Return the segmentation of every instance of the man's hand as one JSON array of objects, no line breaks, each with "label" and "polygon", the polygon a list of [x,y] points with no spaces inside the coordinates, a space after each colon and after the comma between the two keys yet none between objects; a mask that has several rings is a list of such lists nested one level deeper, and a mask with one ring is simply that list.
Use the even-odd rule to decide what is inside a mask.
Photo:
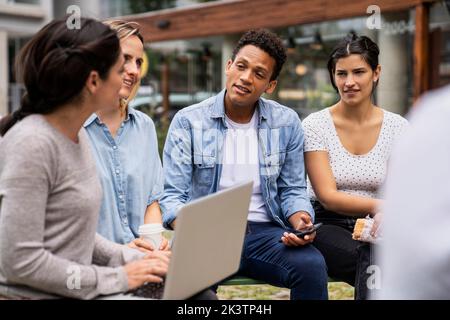
[{"label": "man's hand", "polygon": [[[301,211],[292,215],[289,219],[289,221],[295,230],[303,230],[308,229],[313,227],[310,215],[306,212],[301,212]],[[306,235],[302,238],[298,237],[292,233],[285,232],[281,238],[283,243],[288,246],[299,246],[308,244],[312,242],[316,236],[316,232],[311,233],[313,234]]]}]

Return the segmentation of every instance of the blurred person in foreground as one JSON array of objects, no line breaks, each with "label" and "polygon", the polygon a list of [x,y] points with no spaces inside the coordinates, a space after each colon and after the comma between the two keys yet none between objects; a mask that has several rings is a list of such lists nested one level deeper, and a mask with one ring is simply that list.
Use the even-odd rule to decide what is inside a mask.
[{"label": "blurred person in foreground", "polygon": [[378,299],[450,299],[450,240],[448,234],[450,224],[450,85],[444,88],[424,96],[409,115],[411,126],[400,140],[393,152],[384,191],[386,200],[384,205],[385,221],[383,232],[384,241],[377,253],[382,272],[377,280],[381,282],[380,292],[372,297]]}]

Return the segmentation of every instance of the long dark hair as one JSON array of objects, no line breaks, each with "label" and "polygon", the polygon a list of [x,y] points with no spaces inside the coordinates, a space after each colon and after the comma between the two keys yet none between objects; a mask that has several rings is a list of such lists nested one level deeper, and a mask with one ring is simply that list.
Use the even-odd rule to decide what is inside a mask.
[{"label": "long dark hair", "polygon": [[16,71],[19,78],[25,84],[26,92],[22,99],[20,109],[0,120],[0,135],[4,135],[14,124],[30,114],[47,114],[64,104],[80,99],[80,94],[91,71],[96,70],[102,79],[106,79],[112,66],[116,63],[120,53],[120,43],[115,31],[97,20],[86,18],[81,18],[81,29],[69,29],[66,24],[66,19],[54,20],[42,28],[22,49],[16,62]]},{"label": "long dark hair", "polygon": [[[372,41],[369,37],[365,36],[359,36],[354,32],[350,32],[347,36],[336,45],[330,55],[327,66],[331,82],[337,93],[338,89],[335,83],[334,76],[336,68],[336,64],[339,59],[347,57],[353,54],[359,54],[365,62],[367,62],[373,71],[375,71],[379,63],[378,64],[379,49],[376,43]],[[376,87],[377,83],[375,83],[373,89]]]}]

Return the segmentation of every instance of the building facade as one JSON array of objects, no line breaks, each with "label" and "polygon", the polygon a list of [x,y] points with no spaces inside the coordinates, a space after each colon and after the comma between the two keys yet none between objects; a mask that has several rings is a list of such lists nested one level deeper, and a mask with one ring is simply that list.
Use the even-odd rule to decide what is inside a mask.
[{"label": "building facade", "polygon": [[18,108],[23,91],[23,86],[19,84],[14,71],[14,60],[20,50],[33,34],[47,23],[54,18],[61,18],[73,12],[67,9],[76,5],[82,16],[103,19],[146,11],[176,7],[185,7],[199,2],[195,0],[82,0],[0,0],[0,117],[5,114]]},{"label": "building facade", "polygon": [[[124,17],[140,23],[152,54],[158,53],[171,57],[170,87],[179,90],[177,82],[185,83],[184,92],[217,91],[224,87],[223,69],[231,54],[231,50],[242,33],[249,29],[262,27],[271,29],[282,36],[288,49],[288,60],[280,76],[278,89],[271,97],[295,109],[302,118],[311,112],[325,107],[335,102],[338,97],[331,86],[326,65],[329,53],[334,45],[350,31],[369,36],[379,45],[382,74],[375,96],[376,103],[390,111],[405,114],[421,93],[450,83],[450,1],[409,0],[343,1],[286,0],[280,1],[267,0],[253,1],[243,0],[239,1],[218,1],[186,7]],[[205,68],[201,57],[205,47],[209,50],[208,64]],[[156,68],[152,75],[157,77],[160,73]],[[193,59],[201,62],[192,63]]]},{"label": "building facade", "polygon": [[[387,109],[404,115],[418,96],[425,91],[450,83],[450,1],[414,0],[341,1],[287,0],[231,0],[212,1],[190,0],[139,1],[125,0],[0,0],[0,115],[18,108],[23,88],[17,82],[13,70],[14,58],[25,42],[40,28],[51,19],[66,16],[68,6],[75,5],[79,7],[82,15],[102,19],[121,16],[125,19],[140,22],[145,39],[149,70],[142,82],[141,96],[148,96],[152,110],[162,106],[176,110],[218,92],[223,88],[225,79],[223,70],[234,46],[242,33],[251,28],[264,27],[273,30],[283,38],[288,49],[288,59],[280,76],[277,90],[269,97],[278,100],[296,110],[302,118],[311,112],[332,104],[338,98],[329,81],[326,63],[331,48],[351,30],[371,37],[380,47],[381,80],[375,94],[375,103]],[[134,13],[149,9],[165,9],[143,13]]]},{"label": "building facade", "polygon": [[26,41],[39,29],[53,18],[53,0],[0,0],[0,116],[9,112],[12,108],[13,101],[19,101],[22,93],[21,86],[15,84],[13,68],[13,61],[15,56]]}]

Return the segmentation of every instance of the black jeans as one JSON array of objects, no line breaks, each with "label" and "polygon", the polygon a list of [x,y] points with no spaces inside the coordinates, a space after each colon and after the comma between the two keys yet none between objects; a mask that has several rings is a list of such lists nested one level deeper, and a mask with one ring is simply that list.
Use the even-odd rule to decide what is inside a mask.
[{"label": "black jeans", "polygon": [[318,201],[314,201],[313,205],[315,212],[315,223],[321,222],[323,225],[317,232],[313,245],[321,252],[325,259],[328,269],[328,275],[337,280],[343,281],[355,287],[355,299],[360,300],[366,300],[369,294],[368,281],[371,274],[367,272],[369,266],[373,264],[372,249],[372,245],[368,243],[355,240],[352,239],[352,234],[356,219],[333,212],[325,209]]}]

